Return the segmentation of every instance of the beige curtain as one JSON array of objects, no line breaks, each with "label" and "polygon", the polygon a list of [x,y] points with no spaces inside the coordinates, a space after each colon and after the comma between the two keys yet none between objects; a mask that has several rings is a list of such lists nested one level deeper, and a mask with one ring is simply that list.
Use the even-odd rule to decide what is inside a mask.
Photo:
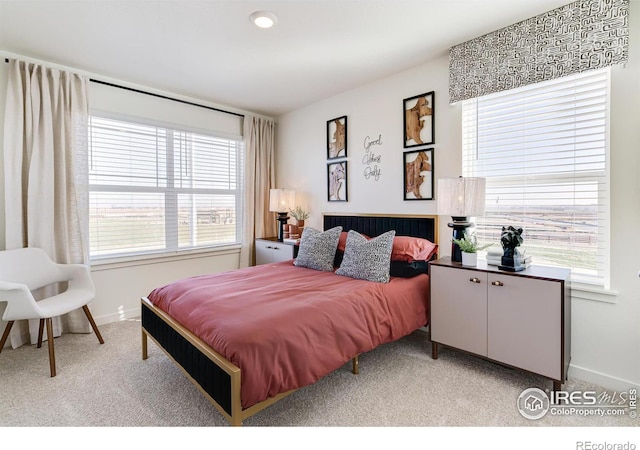
[{"label": "beige curtain", "polygon": [[[11,249],[29,246],[42,248],[58,263],[89,263],[88,238],[88,81],[86,77],[17,60],[10,60],[9,65],[4,131],[5,190],[6,214],[6,248]],[[15,323],[9,339],[14,348],[28,342],[37,342],[37,321]],[[89,327],[81,310],[54,321],[55,336],[64,331],[89,332]],[[52,295],[50,290],[39,295]]]},{"label": "beige curtain", "polygon": [[244,191],[245,195],[244,222],[244,236],[240,259],[240,268],[255,264],[254,243],[256,237],[276,236],[276,227],[275,216],[269,212],[269,191],[275,184],[275,122],[272,120],[246,115],[244,119],[245,164]]}]

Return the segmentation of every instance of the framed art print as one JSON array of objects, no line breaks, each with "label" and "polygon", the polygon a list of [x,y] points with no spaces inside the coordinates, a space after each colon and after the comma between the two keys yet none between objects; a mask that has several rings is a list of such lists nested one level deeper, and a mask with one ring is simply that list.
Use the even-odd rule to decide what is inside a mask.
[{"label": "framed art print", "polygon": [[434,133],[435,116],[434,99],[434,91],[408,98],[403,100],[404,141],[404,148],[408,148],[423,145],[435,144]]},{"label": "framed art print", "polygon": [[327,164],[327,179],[328,201],[347,201],[347,161],[331,163]]},{"label": "framed art print", "polygon": [[326,130],[327,134],[326,138],[327,142],[327,159],[333,159],[347,157],[347,116],[343,116],[327,121]]},{"label": "framed art print", "polygon": [[434,152],[433,148],[419,150],[409,151],[403,153],[404,171],[404,200],[433,200],[434,184],[434,165],[433,156]]}]

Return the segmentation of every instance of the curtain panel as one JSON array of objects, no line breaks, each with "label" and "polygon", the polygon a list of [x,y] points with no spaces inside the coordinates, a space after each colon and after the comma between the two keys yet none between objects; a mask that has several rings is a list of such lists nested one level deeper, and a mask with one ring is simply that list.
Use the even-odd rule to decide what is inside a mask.
[{"label": "curtain panel", "polygon": [[449,85],[450,103],[457,102],[593,69],[626,63],[628,59],[628,26],[629,0],[580,0],[450,48],[449,74]]},{"label": "curtain panel", "polygon": [[[80,75],[12,59],[9,63],[4,133],[6,249],[37,247],[42,249],[57,263],[88,263],[88,117],[87,78]],[[54,321],[54,335],[59,335],[62,331],[83,332],[91,331],[82,311],[75,311]],[[11,331],[10,340],[13,349],[29,341],[36,342],[38,333],[38,319],[27,325],[26,321],[17,321]],[[41,292],[34,292],[35,299],[55,294],[51,287]]]},{"label": "curtain panel", "polygon": [[245,114],[244,123],[245,162],[244,217],[244,235],[240,258],[240,267],[245,267],[255,264],[255,239],[259,237],[269,237],[276,235],[275,218],[269,211],[269,196],[270,190],[275,184],[275,124],[273,120],[265,119]]}]

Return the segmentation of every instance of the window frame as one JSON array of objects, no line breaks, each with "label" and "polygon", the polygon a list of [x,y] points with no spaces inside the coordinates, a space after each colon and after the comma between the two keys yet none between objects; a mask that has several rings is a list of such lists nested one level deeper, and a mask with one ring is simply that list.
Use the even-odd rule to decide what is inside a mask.
[{"label": "window frame", "polygon": [[[611,87],[611,73],[610,68],[596,69],[606,74],[606,83],[604,89],[604,169],[591,176],[592,182],[596,182],[598,186],[597,195],[598,199],[597,216],[604,215],[604,219],[598,219],[598,228],[597,232],[598,240],[595,259],[597,276],[584,275],[574,266],[567,264],[572,270],[572,286],[584,288],[585,292],[595,292],[610,291],[610,212],[611,208],[610,189],[611,152],[610,143]],[[476,128],[473,132],[466,131],[465,110],[471,104],[475,103],[477,108],[478,100],[487,97],[497,97],[503,93],[495,93],[478,98],[463,101],[461,112],[462,122],[461,126],[462,138],[462,170],[463,176],[485,176],[479,172],[476,164],[468,162],[474,157],[467,152],[475,152],[477,158],[479,141],[477,109],[475,117],[476,121],[475,125],[469,125],[470,129]],[[563,174],[548,172],[543,175],[536,174],[538,185],[543,185],[540,179],[552,180],[557,182],[563,178],[570,179],[574,186],[581,181],[587,181],[590,177],[576,176],[575,170],[573,174]],[[492,177],[500,182],[512,178],[525,180],[524,176],[510,176],[506,175]],[[478,218],[478,228],[489,227],[492,224],[483,224],[483,218]],[[512,91],[531,89],[530,85]],[[583,74],[575,74],[563,78],[578,77]],[[524,186],[532,186],[525,183],[520,185],[524,193]],[[491,176],[486,178],[489,186]],[[599,258],[603,259],[601,263],[597,262]],[[605,183],[598,183],[602,178]],[[534,255],[532,263],[536,263]],[[487,198],[490,190],[487,189]]]},{"label": "window frame", "polygon": [[[138,261],[143,264],[151,260],[181,259],[209,253],[227,254],[230,250],[235,253],[242,247],[244,238],[243,228],[244,216],[244,167],[245,149],[243,139],[239,136],[214,131],[206,130],[118,113],[92,109],[89,113],[88,140],[89,182],[88,186],[89,208],[89,229],[91,225],[91,196],[93,192],[104,192],[141,194],[146,193],[165,193],[165,226],[164,247],[160,249],[113,253],[97,256],[92,253],[90,241],[90,262],[92,266],[116,264],[121,265],[136,265]],[[92,118],[103,119],[124,122],[128,124],[152,127],[166,130],[166,154],[167,162],[173,157],[174,133],[185,133],[189,135],[201,135],[205,137],[229,141],[235,148],[235,189],[206,188],[190,187],[186,188],[176,187],[175,180],[179,178],[169,168],[172,164],[167,163],[166,172],[166,187],[108,184],[91,184]],[[177,197],[181,194],[233,195],[235,204],[235,241],[229,242],[181,247],[179,243],[178,211],[180,206]],[[167,199],[166,194],[173,196],[173,202]],[[170,238],[167,230],[175,232]],[[190,230],[190,239],[193,239],[193,229]],[[170,225],[170,221],[175,221],[175,225]],[[173,208],[166,208],[167,203]]]}]

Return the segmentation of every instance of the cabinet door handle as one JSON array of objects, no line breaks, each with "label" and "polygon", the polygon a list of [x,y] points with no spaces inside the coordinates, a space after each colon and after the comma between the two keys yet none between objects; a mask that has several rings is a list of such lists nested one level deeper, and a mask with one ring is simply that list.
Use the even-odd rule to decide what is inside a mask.
[{"label": "cabinet door handle", "polygon": [[279,247],[275,246],[276,247],[272,247],[272,249],[277,250],[279,250]]},{"label": "cabinet door handle", "polygon": [[504,284],[500,281],[493,281],[491,284],[495,286],[503,286]]},{"label": "cabinet door handle", "polygon": [[481,282],[479,278],[475,277],[471,278],[470,277],[469,281],[475,283],[479,283]]},{"label": "cabinet door handle", "polygon": [[270,246],[266,246],[267,249],[271,249],[274,247]]}]

